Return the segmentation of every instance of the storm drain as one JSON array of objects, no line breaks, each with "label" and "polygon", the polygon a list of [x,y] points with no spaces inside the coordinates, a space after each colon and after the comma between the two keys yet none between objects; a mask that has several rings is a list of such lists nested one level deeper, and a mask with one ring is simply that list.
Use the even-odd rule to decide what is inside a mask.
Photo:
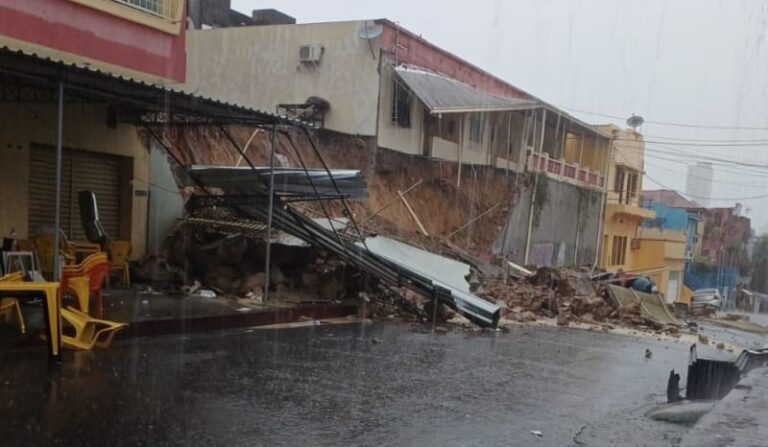
[{"label": "storm drain", "polygon": [[735,361],[714,360],[698,358],[696,345],[692,345],[690,350],[688,371],[686,385],[686,399],[691,400],[718,400],[723,398],[739,381],[745,375],[754,368],[761,367],[768,365],[768,349],[754,350],[744,350]]}]

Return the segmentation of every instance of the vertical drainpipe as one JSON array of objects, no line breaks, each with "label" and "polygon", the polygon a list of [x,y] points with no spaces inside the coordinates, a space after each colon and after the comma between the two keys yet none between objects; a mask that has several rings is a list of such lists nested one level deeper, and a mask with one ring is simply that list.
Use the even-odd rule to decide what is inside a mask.
[{"label": "vertical drainpipe", "polygon": [[603,236],[603,226],[605,219],[605,215],[607,200],[607,196],[609,180],[608,175],[610,169],[610,165],[613,161],[614,144],[614,136],[612,135],[609,140],[608,157],[604,166],[603,176],[605,177],[603,191],[603,199],[601,202],[600,215],[598,224],[596,250],[594,261],[592,268],[593,273],[599,262],[601,252],[603,248],[602,246]]},{"label": "vertical drainpipe", "polygon": [[458,165],[457,174],[457,188],[460,188],[461,180],[461,173],[463,153],[464,142],[464,138],[465,132],[464,133],[465,122],[465,118],[466,114],[462,114],[461,117],[460,135],[459,144]]},{"label": "vertical drainpipe", "polygon": [[542,119],[542,123],[540,135],[539,148],[538,153],[540,158],[536,161],[536,165],[534,171],[534,180],[533,189],[531,195],[531,201],[529,210],[524,259],[524,265],[529,265],[530,248],[533,220],[534,207],[539,176],[538,167],[543,149],[546,125],[546,117],[547,113],[546,108],[543,108]]},{"label": "vertical drainpipe", "polygon": [[60,278],[60,257],[59,253],[60,237],[59,233],[60,223],[61,199],[61,179],[63,140],[63,122],[64,86],[64,82],[60,79],[58,89],[58,106],[57,117],[56,140],[55,182],[54,222],[53,274],[53,282],[58,282]]}]

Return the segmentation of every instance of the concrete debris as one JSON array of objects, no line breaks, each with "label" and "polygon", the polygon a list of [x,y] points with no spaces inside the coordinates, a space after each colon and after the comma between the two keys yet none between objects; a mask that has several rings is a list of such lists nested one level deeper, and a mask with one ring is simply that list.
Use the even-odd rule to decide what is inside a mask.
[{"label": "concrete debris", "polygon": [[534,321],[539,318],[555,318],[558,325],[565,326],[577,321],[599,322],[616,315],[616,310],[608,300],[598,294],[586,275],[573,271],[542,267],[525,280],[511,279],[509,284],[498,278],[483,279],[475,293],[494,302],[505,303],[507,319],[522,322]]},{"label": "concrete debris", "polygon": [[684,400],[661,405],[645,414],[652,419],[657,420],[680,424],[691,425],[698,421],[702,416],[710,411],[714,406],[714,401],[693,401]]}]

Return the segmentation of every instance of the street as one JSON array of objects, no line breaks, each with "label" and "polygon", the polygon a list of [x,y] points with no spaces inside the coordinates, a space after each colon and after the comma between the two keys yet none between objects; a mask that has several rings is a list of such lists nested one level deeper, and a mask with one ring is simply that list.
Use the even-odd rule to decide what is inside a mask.
[{"label": "street", "polygon": [[[283,330],[230,330],[197,335],[133,339],[119,342],[107,351],[66,352],[61,372],[46,372],[44,349],[11,350],[0,353],[3,367],[0,371],[0,433],[5,445],[377,445],[671,445],[687,428],[647,419],[642,413],[665,400],[666,378],[670,369],[686,370],[688,346],[680,343],[570,329],[519,326],[506,333],[471,334],[458,331],[445,335],[425,333],[402,323],[326,326]],[[644,357],[646,347],[654,353],[650,360]]]}]

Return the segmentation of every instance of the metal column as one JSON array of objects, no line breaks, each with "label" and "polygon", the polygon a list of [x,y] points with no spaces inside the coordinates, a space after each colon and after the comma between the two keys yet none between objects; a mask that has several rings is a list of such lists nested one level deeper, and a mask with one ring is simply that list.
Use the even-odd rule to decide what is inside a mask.
[{"label": "metal column", "polygon": [[265,279],[264,302],[268,300],[269,295],[270,281],[271,247],[271,239],[273,215],[274,197],[274,165],[275,155],[276,133],[275,125],[272,125],[272,131],[270,153],[270,160],[269,164],[270,168],[269,189],[268,210],[265,261]]},{"label": "metal column", "polygon": [[54,230],[53,267],[52,280],[56,283],[60,278],[60,257],[59,253],[60,237],[59,231],[60,225],[61,191],[61,183],[63,128],[63,122],[64,86],[64,82],[60,79],[58,89],[58,106],[57,117],[56,140],[55,184],[54,219]]}]

